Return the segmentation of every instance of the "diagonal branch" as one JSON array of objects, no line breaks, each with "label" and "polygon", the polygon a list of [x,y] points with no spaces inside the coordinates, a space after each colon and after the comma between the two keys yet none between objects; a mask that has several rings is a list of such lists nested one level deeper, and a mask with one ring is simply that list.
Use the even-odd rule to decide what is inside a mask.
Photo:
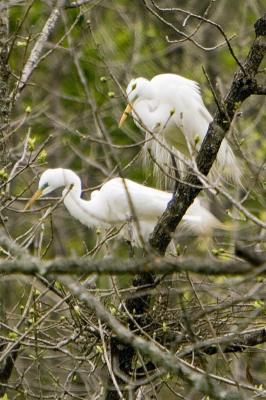
[{"label": "diagonal branch", "polygon": [[[211,168],[215,160],[221,144],[228,130],[238,108],[245,99],[257,92],[257,83],[255,78],[266,51],[266,14],[255,23],[255,29],[256,37],[252,45],[249,53],[243,65],[244,72],[241,68],[235,75],[231,87],[224,101],[224,107],[216,112],[213,122],[209,126],[209,128],[196,159],[198,169],[200,173],[207,175]],[[195,175],[188,173],[185,179],[185,183],[178,183],[175,195],[169,203],[167,208],[155,228],[150,240],[150,244],[152,248],[161,254],[165,253],[167,247],[171,240],[172,235],[186,211],[200,191],[201,182]]]},{"label": "diagonal branch", "polygon": [[35,44],[25,65],[20,79],[17,84],[16,91],[16,99],[18,98],[21,92],[24,88],[32,74],[38,65],[41,54],[50,34],[54,29],[60,14],[59,8],[54,8],[52,11],[41,32],[38,39]]},{"label": "diagonal branch", "polygon": [[[147,356],[157,365],[161,366],[167,371],[181,377],[195,387],[197,387],[198,391],[202,391],[207,394],[213,394],[213,388],[211,381],[218,381],[221,383],[228,385],[242,388],[253,392],[256,390],[253,386],[236,382],[230,379],[215,375],[211,373],[207,373],[200,368],[194,366],[170,352],[163,351],[152,342],[146,340],[141,337],[136,335],[119,322],[116,318],[109,313],[107,311],[97,298],[88,293],[82,286],[73,281],[71,283],[68,277],[63,281],[69,288],[72,293],[76,296],[92,310],[94,311],[97,316],[101,321],[106,323],[119,338],[123,342],[131,346],[142,354]],[[217,384],[215,399],[222,398]],[[232,395],[231,391],[228,391],[227,395]],[[263,390],[263,395],[266,393]]]}]

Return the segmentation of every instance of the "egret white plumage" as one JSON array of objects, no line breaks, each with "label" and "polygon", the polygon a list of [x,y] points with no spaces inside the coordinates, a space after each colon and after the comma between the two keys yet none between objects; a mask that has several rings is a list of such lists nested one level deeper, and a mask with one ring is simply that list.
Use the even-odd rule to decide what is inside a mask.
[{"label": "egret white plumage", "polygon": [[[140,128],[145,130],[147,139],[151,138],[151,133],[158,135],[163,143],[167,143],[175,152],[177,160],[181,157],[179,152],[189,158],[193,157],[198,150],[207,132],[209,124],[212,120],[212,116],[204,105],[200,92],[199,86],[196,82],[175,74],[158,74],[150,80],[140,77],[132,80],[127,87],[126,91],[129,104],[121,118],[119,125],[123,124],[128,114],[132,113],[134,121]],[[225,175],[237,183],[240,183],[241,172],[236,158],[227,140],[224,139],[218,152],[216,164],[220,173]],[[168,151],[155,140],[152,140],[146,143],[146,149],[149,148],[153,156],[160,165],[171,165],[171,157]],[[180,168],[180,161],[178,164]]]},{"label": "egret white plumage", "polygon": [[[89,227],[101,226],[99,227],[121,226],[124,222],[130,225],[130,239],[134,245],[140,246],[140,234],[144,241],[148,241],[149,236],[152,232],[157,221],[164,211],[168,203],[172,199],[172,194],[149,187],[140,184],[128,179],[114,178],[103,184],[100,190],[93,191],[91,194],[91,199],[88,201],[81,198],[82,189],[81,185],[81,181],[78,175],[70,169],[57,168],[44,171],[40,178],[38,189],[26,205],[25,210],[29,208],[40,197],[53,191],[58,188],[63,187],[63,200],[66,207],[71,215],[85,225]],[[188,209],[182,220],[183,225],[187,227],[197,235],[210,235],[213,229],[221,227],[221,223],[217,220],[213,214],[202,205],[197,198],[194,202]],[[123,237],[128,230],[124,229],[121,233]],[[135,223],[137,218],[138,224]]]}]

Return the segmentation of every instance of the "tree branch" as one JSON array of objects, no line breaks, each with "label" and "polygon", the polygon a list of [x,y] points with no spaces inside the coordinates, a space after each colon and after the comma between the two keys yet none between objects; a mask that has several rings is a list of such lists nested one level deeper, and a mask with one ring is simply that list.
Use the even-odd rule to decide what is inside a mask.
[{"label": "tree branch", "polygon": [[[113,331],[124,343],[128,344],[141,353],[151,358],[154,363],[162,367],[171,373],[180,376],[200,391],[203,391],[204,393],[213,395],[213,387],[210,381],[218,381],[225,384],[243,388],[253,392],[257,389],[250,385],[240,383],[211,373],[207,373],[201,369],[190,364],[170,352],[163,351],[152,342],[146,340],[141,337],[134,334],[128,329],[123,326],[114,316],[112,316],[96,298],[88,293],[83,287],[75,282],[70,283],[68,279],[68,282],[64,282],[68,286],[72,293],[76,296],[92,310],[95,312],[98,317],[110,327]],[[219,399],[223,398],[219,392],[218,386],[215,386],[216,390],[214,398]],[[264,390],[262,394],[266,394]],[[233,394],[228,392],[228,395]]]},{"label": "tree branch", "polygon": [[266,327],[257,329],[251,331],[239,333],[239,334],[230,333],[222,337],[214,338],[196,344],[188,347],[176,354],[180,357],[187,357],[199,352],[199,351],[209,355],[217,354],[219,351],[219,347],[222,348],[223,353],[242,352],[248,347],[258,345],[266,342]]},{"label": "tree branch", "polygon": [[92,273],[103,274],[127,274],[150,273],[164,273],[185,272],[183,271],[213,275],[233,275],[246,274],[254,272],[257,274],[265,274],[266,268],[266,261],[261,262],[259,268],[255,268],[252,264],[244,261],[236,260],[227,261],[227,262],[211,259],[186,258],[160,257],[150,257],[125,260],[110,258],[96,260],[74,257],[76,258],[57,258],[50,261],[42,261],[38,258],[32,257],[23,257],[23,259],[5,260],[0,262],[0,273],[7,273],[9,274],[22,273],[26,275],[33,275],[37,273],[42,275],[57,274],[88,274]]},{"label": "tree branch", "polygon": [[[20,347],[20,344],[17,344],[12,351],[5,359],[0,365],[0,396],[4,396],[5,392],[6,392],[6,388],[5,384],[8,382],[12,372],[14,365],[15,362],[18,355],[18,351]],[[1,352],[3,350],[5,346],[0,343],[0,348]]]},{"label": "tree branch", "polygon": [[257,85],[256,92],[257,95],[266,95],[266,86],[261,85]]},{"label": "tree branch", "polygon": [[[196,159],[197,166],[200,173],[207,175],[211,168],[215,160],[221,144],[228,130],[236,112],[242,102],[251,95],[256,93],[257,87],[255,76],[266,51],[266,14],[255,23],[255,29],[256,37],[252,45],[249,53],[243,65],[244,73],[241,68],[235,75],[228,94],[224,100],[223,109],[217,111],[213,121],[209,126],[208,130]],[[161,254],[164,254],[168,245],[171,241],[172,235],[186,211],[201,190],[196,186],[201,186],[201,182],[196,175],[188,173],[185,179],[186,183],[178,183],[175,195],[169,203],[167,208],[155,228],[150,240],[151,247]]]},{"label": "tree branch", "polygon": [[6,165],[7,161],[6,162],[5,135],[5,129],[2,127],[7,127],[9,123],[10,108],[9,87],[9,69],[7,61],[8,51],[8,10],[3,10],[0,15],[0,130],[3,141],[2,139],[1,143],[2,143],[1,147],[2,165]]},{"label": "tree branch", "polygon": [[35,44],[31,52],[26,64],[23,69],[21,77],[17,84],[16,91],[16,99],[18,98],[21,92],[27,83],[30,77],[37,66],[39,61],[42,50],[47,41],[50,34],[54,29],[60,14],[59,8],[55,7],[52,11],[41,32],[38,39]]},{"label": "tree branch", "polygon": [[84,5],[92,2],[92,0],[76,0],[78,1],[70,2],[68,3],[70,4],[66,4],[65,7],[67,9],[76,8],[80,7]]},{"label": "tree branch", "polygon": [[[5,131],[9,124],[10,114],[9,78],[8,53],[8,6],[7,9],[1,11],[0,16],[0,130],[2,138],[1,143],[1,161],[3,166],[7,165],[5,142]],[[7,383],[12,373],[13,368],[18,353],[19,345],[15,347],[13,352],[7,356],[4,362],[0,363],[0,397],[4,396],[6,389],[4,385]],[[4,344],[0,343],[0,352],[5,348]],[[14,245],[10,244],[11,248]]]}]

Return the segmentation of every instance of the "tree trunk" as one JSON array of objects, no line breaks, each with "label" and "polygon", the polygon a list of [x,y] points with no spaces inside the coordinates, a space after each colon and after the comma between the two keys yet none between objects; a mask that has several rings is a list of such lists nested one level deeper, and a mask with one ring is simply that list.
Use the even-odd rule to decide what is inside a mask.
[{"label": "tree trunk", "polygon": [[1,138],[0,136],[1,144],[0,146],[1,152],[2,167],[7,164],[7,154],[5,143],[5,133],[7,129],[9,123],[10,111],[9,83],[9,69],[7,60],[8,54],[8,10],[2,10],[0,14],[0,128]]}]

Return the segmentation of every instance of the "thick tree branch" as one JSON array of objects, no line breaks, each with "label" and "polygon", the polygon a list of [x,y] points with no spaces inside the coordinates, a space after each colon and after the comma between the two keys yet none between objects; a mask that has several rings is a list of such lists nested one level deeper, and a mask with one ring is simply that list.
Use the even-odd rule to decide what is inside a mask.
[{"label": "thick tree branch", "polygon": [[[20,344],[17,344],[12,351],[5,359],[0,365],[0,396],[4,396],[5,392],[6,392],[6,388],[5,384],[8,382],[12,372],[14,365],[15,362],[18,355],[18,351],[20,347]],[[5,346],[3,346],[0,342],[0,348],[1,352],[3,350]]]},{"label": "thick tree branch", "polygon": [[32,257],[23,257],[23,258],[11,260],[5,260],[0,262],[0,273],[7,273],[11,274],[18,273],[22,273],[26,275],[33,275],[37,273],[42,275],[57,274],[88,274],[92,273],[105,274],[124,274],[153,273],[164,273],[185,272],[183,271],[213,275],[231,275],[246,274],[254,272],[258,274],[265,274],[266,268],[266,262],[260,263],[260,267],[256,268],[251,264],[245,261],[233,260],[225,262],[213,259],[184,258],[162,257],[154,257],[138,258],[127,260],[109,258],[96,260],[74,257],[76,258],[57,258],[50,261],[42,261],[38,258]]},{"label": "thick tree branch", "polygon": [[[255,77],[261,62],[266,52],[266,15],[265,15],[255,23],[255,29],[256,37],[252,45],[249,53],[243,65],[244,71],[241,68],[235,75],[228,94],[224,100],[223,108],[217,111],[213,121],[210,125],[200,150],[196,159],[198,170],[206,176],[209,172],[215,160],[221,144],[228,130],[236,112],[243,101],[252,94],[256,94],[257,88],[257,83]],[[151,247],[161,254],[165,253],[167,247],[171,240],[172,235],[186,211],[200,191],[198,186],[202,186],[200,180],[193,174],[188,173],[185,179],[186,183],[178,183],[176,193],[156,226],[150,240]]]},{"label": "thick tree branch", "polygon": [[[5,143],[5,133],[7,128],[9,124],[10,114],[10,107],[9,84],[9,78],[8,53],[8,9],[0,11],[0,130],[2,139],[0,153],[1,151],[1,163],[4,167],[7,163]],[[0,363],[0,394],[1,398],[5,393],[6,389],[4,385],[8,382],[12,372],[16,358],[18,353],[19,345],[14,348],[13,352],[7,356],[3,363]],[[0,352],[6,347],[1,343],[0,343]]]},{"label": "thick tree branch", "polygon": [[263,265],[265,257],[265,252],[261,252],[261,253],[255,251],[253,247],[248,248],[243,244],[240,243],[242,242],[237,242],[235,246],[235,254],[239,257],[255,266]]},{"label": "thick tree branch", "polygon": [[9,123],[10,106],[9,89],[9,69],[7,61],[8,49],[8,11],[6,10],[1,12],[0,17],[0,131],[2,139],[3,139],[1,147],[1,153],[2,165],[4,165],[8,162],[6,160],[5,147],[5,130]]},{"label": "thick tree branch", "polygon": [[256,92],[257,95],[266,95],[266,86],[261,85],[257,85]]},{"label": "thick tree branch", "polygon": [[[127,312],[131,315],[136,314],[134,318],[128,316],[127,323],[130,330],[133,331],[137,326],[141,328],[148,325],[152,322],[150,317],[146,313],[150,305],[151,295],[146,293],[143,294],[143,286],[152,286],[154,283],[154,274],[149,272],[145,272],[135,276],[133,280],[133,285],[136,289],[135,295],[126,299],[125,304]],[[121,341],[119,337],[111,337],[110,350],[112,359],[112,363],[117,365],[117,368],[130,378],[132,371],[132,364],[135,354],[135,349],[130,345]],[[119,394],[116,389],[110,387],[107,391],[105,399],[108,400],[119,400],[120,398]],[[125,382],[119,374],[116,379],[119,384],[124,384]],[[125,396],[127,399],[127,391],[122,391],[125,392]],[[112,384],[111,379],[109,379],[109,383]]]}]

